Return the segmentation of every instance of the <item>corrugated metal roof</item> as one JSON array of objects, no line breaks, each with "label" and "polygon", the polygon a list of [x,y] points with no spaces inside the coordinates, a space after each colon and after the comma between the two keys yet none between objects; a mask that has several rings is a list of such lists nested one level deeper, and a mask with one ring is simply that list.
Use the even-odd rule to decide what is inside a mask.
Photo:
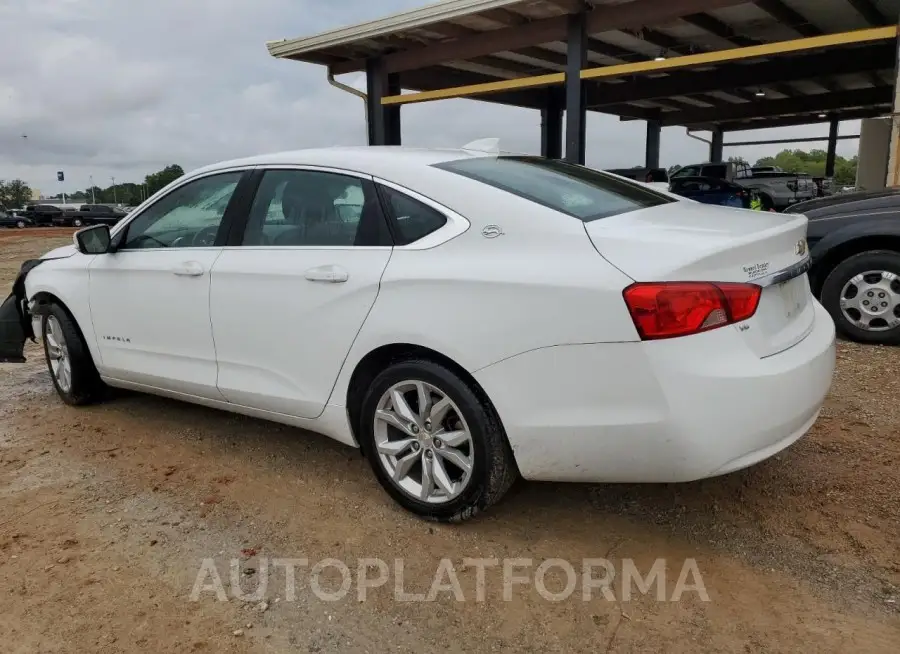
[{"label": "corrugated metal roof", "polygon": [[503,9],[515,5],[530,4],[530,0],[445,0],[414,10],[394,14],[381,19],[333,30],[312,36],[267,42],[267,47],[271,55],[276,57],[301,55],[306,52],[349,44],[357,41],[387,36],[395,33],[424,27],[428,25],[461,18],[492,9]]}]

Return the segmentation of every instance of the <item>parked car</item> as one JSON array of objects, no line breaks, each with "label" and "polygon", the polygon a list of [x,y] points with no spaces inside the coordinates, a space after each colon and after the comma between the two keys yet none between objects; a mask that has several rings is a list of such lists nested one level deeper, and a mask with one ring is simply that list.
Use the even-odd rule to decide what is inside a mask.
[{"label": "parked car", "polygon": [[35,318],[54,386],[64,402],[77,405],[99,401],[105,385],[144,391],[308,428],[362,449],[385,491],[411,512],[437,520],[465,520],[497,501],[520,474],[527,479],[596,482],[680,482],[724,474],[758,463],[790,445],[812,427],[829,389],[835,360],[834,323],[808,292],[805,217],[739,211],[684,201],[629,180],[561,161],[460,150],[384,148],[333,148],[254,157],[210,166],[184,176],[115,227],[99,225],[79,230],[73,244],[24,265],[0,322],[7,325],[9,358],[20,354],[27,331],[10,337],[14,320]]},{"label": "parked car", "polygon": [[698,176],[725,179],[757,193],[764,211],[772,209],[782,211],[793,204],[817,197],[818,193],[815,183],[808,175],[789,173],[779,170],[755,171],[746,162],[721,162],[688,165],[680,169],[670,177],[670,181],[683,177],[694,177]]},{"label": "parked car", "polygon": [[29,218],[5,210],[0,207],[0,227],[17,228],[23,228],[33,226],[34,222]]},{"label": "parked car", "polygon": [[25,216],[34,222],[34,224],[40,226],[51,226],[60,219],[63,213],[62,209],[53,205],[42,205],[28,205],[25,209]]},{"label": "parked car", "polygon": [[120,208],[106,205],[82,205],[74,218],[78,220],[81,225],[105,224],[110,226],[114,225],[128,214]]},{"label": "parked car", "polygon": [[879,191],[839,194],[796,205],[788,212],[804,214],[809,221],[807,238],[813,262],[810,278],[812,290],[832,316],[839,331],[846,337],[859,342],[900,345],[900,191],[888,189]]},{"label": "parked car", "polygon": [[669,190],[673,193],[702,203],[741,208],[750,208],[750,192],[741,186],[723,179],[700,177],[677,177],[670,182]]}]

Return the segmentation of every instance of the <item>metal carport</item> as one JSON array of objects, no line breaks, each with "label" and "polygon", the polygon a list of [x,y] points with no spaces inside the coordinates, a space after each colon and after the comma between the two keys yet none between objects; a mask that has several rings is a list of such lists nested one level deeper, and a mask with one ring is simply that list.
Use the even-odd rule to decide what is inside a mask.
[{"label": "metal carport", "polygon": [[[900,0],[447,0],[418,9],[313,36],[267,43],[271,56],[325,65],[330,77],[365,70],[367,78],[367,118],[370,144],[400,144],[400,109],[404,104],[462,97],[541,110],[541,150],[544,155],[585,163],[585,112],[596,111],[647,122],[646,166],[658,166],[661,126],[676,125],[712,131],[711,160],[721,160],[725,132],[815,123],[829,123],[829,175],[832,171],[840,120],[893,115],[896,105],[897,22]],[[888,181],[898,181],[898,124],[893,118]]]}]

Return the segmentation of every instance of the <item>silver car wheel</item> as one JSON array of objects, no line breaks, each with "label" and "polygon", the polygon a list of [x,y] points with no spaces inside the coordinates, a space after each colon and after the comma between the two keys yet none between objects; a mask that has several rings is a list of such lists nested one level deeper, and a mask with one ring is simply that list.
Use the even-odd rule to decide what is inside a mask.
[{"label": "silver car wheel", "polygon": [[433,504],[447,503],[458,497],[469,485],[474,467],[474,445],[470,430],[457,405],[440,389],[423,381],[409,380],[392,385],[382,396],[376,406],[374,421],[374,440],[380,463],[395,486],[415,499]]},{"label": "silver car wheel", "polygon": [[887,271],[868,271],[853,276],[843,287],[840,294],[840,308],[845,318],[860,329],[875,332],[887,331],[900,325],[900,276]]},{"label": "silver car wheel", "polygon": [[47,348],[47,354],[52,374],[60,389],[66,394],[70,391],[72,383],[72,375],[71,360],[62,328],[57,318],[51,315],[46,320],[45,337]]}]

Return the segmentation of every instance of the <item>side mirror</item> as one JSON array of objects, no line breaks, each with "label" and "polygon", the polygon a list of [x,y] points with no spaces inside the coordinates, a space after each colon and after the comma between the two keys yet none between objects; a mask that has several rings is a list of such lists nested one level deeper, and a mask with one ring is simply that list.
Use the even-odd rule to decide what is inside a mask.
[{"label": "side mirror", "polygon": [[95,225],[77,231],[74,235],[74,240],[77,248],[82,254],[91,255],[103,254],[110,251],[110,243],[111,239],[109,226],[105,225]]}]

